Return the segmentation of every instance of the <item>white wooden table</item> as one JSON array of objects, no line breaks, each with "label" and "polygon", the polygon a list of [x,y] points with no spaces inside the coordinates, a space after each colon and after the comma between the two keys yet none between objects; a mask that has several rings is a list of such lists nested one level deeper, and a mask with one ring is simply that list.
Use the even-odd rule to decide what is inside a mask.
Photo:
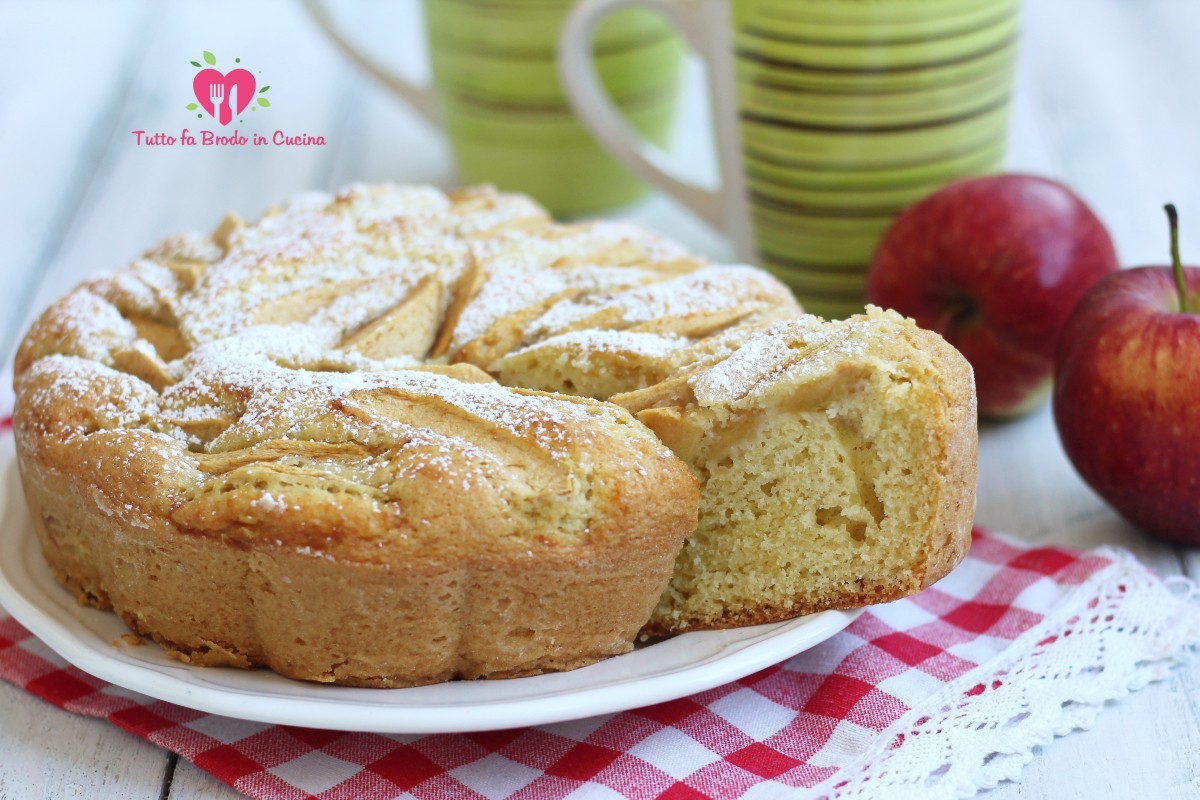
[{"label": "white wooden table", "polygon": [[[228,207],[250,217],[293,191],[384,179],[454,185],[452,164],[441,136],[338,57],[293,2],[116,2],[0,0],[0,353],[9,353],[28,318],[85,275],[121,265],[160,236],[187,228],[209,229]],[[1163,263],[1168,248],[1161,203],[1174,200],[1182,214],[1184,261],[1200,262],[1200,8],[1198,0],[1030,0],[1026,5],[1010,156],[1011,168],[1050,175],[1071,183],[1109,224],[1124,264]],[[1092,729],[1054,741],[1027,767],[1020,782],[993,789],[989,798],[1200,798],[1200,665],[1193,665],[1105,710]],[[218,798],[238,795],[198,769],[100,720],[75,717],[0,682],[0,798]],[[1061,451],[1047,408],[1020,422],[982,430],[978,521],[1032,541],[1087,547],[1109,542],[1127,547],[1164,574],[1200,574],[1200,551],[1154,544],[1120,520],[1079,480]],[[256,114],[250,129],[325,136],[327,147],[217,148],[137,147],[131,130],[176,134],[188,125],[192,61],[206,48],[227,64],[238,56],[271,87],[272,108]],[[347,2],[343,16],[362,27],[365,40],[398,65],[423,69],[413,0],[395,3]],[[719,258],[728,246],[665,199],[656,198],[624,213]],[[690,92],[678,147],[690,162],[704,162],[707,127],[696,91]]]}]

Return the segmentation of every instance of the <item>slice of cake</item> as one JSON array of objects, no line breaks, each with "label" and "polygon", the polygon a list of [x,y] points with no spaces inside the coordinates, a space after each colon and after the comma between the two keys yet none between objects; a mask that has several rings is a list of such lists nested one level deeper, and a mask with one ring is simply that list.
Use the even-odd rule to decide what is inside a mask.
[{"label": "slice of cake", "polygon": [[940,337],[893,313],[870,308],[867,314],[834,323],[807,316],[762,330],[725,360],[681,372],[661,384],[611,398],[630,410],[690,466],[702,483],[699,525],[676,560],[674,575],[644,632],[650,635],[769,622],[828,608],[849,608],[911,595],[946,574],[967,551],[974,508],[977,444],[975,396],[971,369],[966,360]]}]

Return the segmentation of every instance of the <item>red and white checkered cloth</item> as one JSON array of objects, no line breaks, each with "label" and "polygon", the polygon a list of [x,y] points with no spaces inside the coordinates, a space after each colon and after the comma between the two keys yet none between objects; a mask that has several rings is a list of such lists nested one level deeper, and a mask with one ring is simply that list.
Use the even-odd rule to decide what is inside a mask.
[{"label": "red and white checkered cloth", "polygon": [[435,798],[698,797],[729,798],[914,796],[963,797],[1017,774],[1035,745],[1087,724],[1104,702],[1163,676],[1186,648],[1200,640],[1200,612],[1119,550],[1082,553],[1051,547],[1032,548],[976,530],[970,555],[950,576],[915,597],[871,608],[834,638],[779,665],[701,694],[637,710],[542,727],[456,735],[386,735],[305,729],[224,718],[165,703],[105,683],[71,667],[0,609],[0,677],[69,712],[99,717],[184,757],[253,798]]}]

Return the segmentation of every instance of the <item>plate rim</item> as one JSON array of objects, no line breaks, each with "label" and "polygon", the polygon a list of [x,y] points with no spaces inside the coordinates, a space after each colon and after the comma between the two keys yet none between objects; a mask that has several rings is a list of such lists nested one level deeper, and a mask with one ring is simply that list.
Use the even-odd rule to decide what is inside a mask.
[{"label": "plate rim", "polygon": [[[396,689],[346,687],[291,680],[264,669],[247,671],[193,666],[168,660],[141,658],[114,644],[81,618],[95,613],[99,625],[110,619],[127,633],[126,624],[110,611],[78,606],[67,590],[54,579],[40,552],[23,498],[12,436],[0,437],[0,605],[39,640],[72,665],[93,676],[127,690],[203,712],[256,722],[349,731],[400,734],[464,733],[560,723],[667,702],[720,686],[781,662],[836,635],[866,609],[830,610],[781,622],[722,631],[691,632],[572,671],[486,682],[454,682]],[[673,652],[684,644],[711,641],[705,657],[636,677],[620,678],[620,670],[640,653],[666,646]],[[457,704],[420,701],[422,694],[454,690],[447,686],[488,687],[477,693],[498,695],[489,701]],[[504,700],[504,686],[532,689],[544,684],[546,693]],[[571,686],[590,673],[617,673],[592,685]],[[270,693],[254,687],[279,682],[280,690]],[[146,648],[162,653],[160,646],[148,640]],[[32,557],[32,570],[22,570]]]}]

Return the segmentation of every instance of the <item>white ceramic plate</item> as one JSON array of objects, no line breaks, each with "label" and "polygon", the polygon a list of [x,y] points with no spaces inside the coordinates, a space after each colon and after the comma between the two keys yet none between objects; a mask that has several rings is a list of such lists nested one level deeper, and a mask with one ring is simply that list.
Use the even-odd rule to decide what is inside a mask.
[{"label": "white ceramic plate", "polygon": [[0,605],[62,657],[84,671],[109,682],[169,702],[215,714],[263,722],[342,730],[399,733],[437,733],[479,731],[552,723],[621,711],[687,696],[751,674],[825,641],[848,625],[860,612],[828,611],[781,623],[721,631],[687,633],[575,671],[507,680],[458,682],[404,689],[362,689],[293,681],[267,671],[190,667],[168,657],[158,645],[134,646],[113,642],[129,631],[113,613],[76,605],[72,594],[56,582],[44,561],[23,500],[12,439],[0,440]]}]

